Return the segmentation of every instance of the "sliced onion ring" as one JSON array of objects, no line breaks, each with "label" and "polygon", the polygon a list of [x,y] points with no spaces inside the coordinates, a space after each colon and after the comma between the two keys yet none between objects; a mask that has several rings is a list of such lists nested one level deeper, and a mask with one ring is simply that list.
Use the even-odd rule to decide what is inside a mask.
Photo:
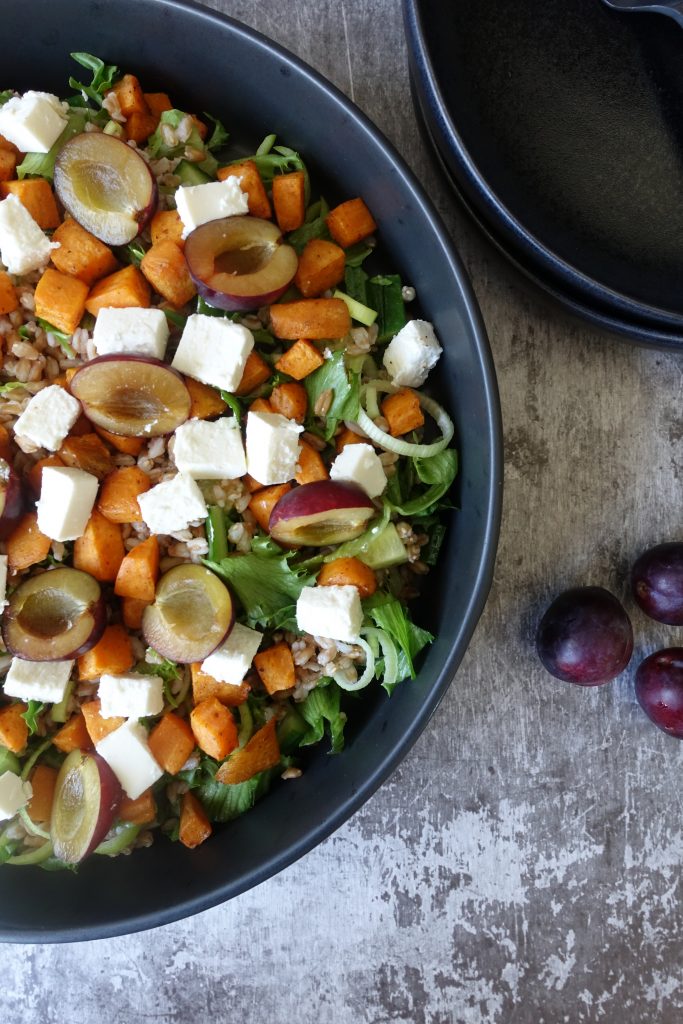
[{"label": "sliced onion ring", "polygon": [[[393,686],[397,681],[398,669],[398,661],[395,646],[388,634],[384,630],[374,627],[366,627],[362,630],[363,634],[379,641],[385,661],[384,681],[383,685]],[[366,687],[374,679],[376,658],[372,648],[361,636],[355,641],[364,651],[366,655],[366,662],[364,671],[360,678],[353,682],[349,682],[341,673],[337,673],[332,677],[339,687],[344,690],[350,692],[358,691]]]},{"label": "sliced onion ring", "polygon": [[364,409],[362,403],[367,391],[371,389],[392,394],[402,389],[388,382],[376,380],[361,387],[361,403],[358,416],[358,426],[366,433],[369,438],[385,450],[401,455],[417,457],[428,457],[436,455],[447,447],[454,434],[454,425],[446,411],[435,401],[422,393],[415,391],[421,406],[433,417],[442,434],[440,439],[429,444],[421,444],[409,442],[394,437],[377,427]]}]

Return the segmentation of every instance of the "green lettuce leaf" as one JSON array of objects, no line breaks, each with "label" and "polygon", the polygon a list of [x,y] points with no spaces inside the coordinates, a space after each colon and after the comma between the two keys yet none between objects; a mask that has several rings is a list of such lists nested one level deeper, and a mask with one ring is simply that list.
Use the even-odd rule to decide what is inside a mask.
[{"label": "green lettuce leaf", "polygon": [[344,728],[346,720],[346,714],[340,710],[341,691],[338,685],[331,679],[323,678],[301,703],[297,704],[297,710],[310,727],[300,741],[300,746],[308,746],[319,742],[323,739],[327,725],[329,729],[331,744],[331,753],[340,753],[344,747]]},{"label": "green lettuce leaf", "polygon": [[[397,473],[391,478],[386,497],[395,512],[406,517],[426,515],[445,505],[441,500],[450,488],[458,472],[458,455],[455,449],[447,449],[429,458],[412,458],[412,464],[415,475],[421,483],[428,485],[424,491],[411,497],[406,497],[405,468],[401,475]],[[410,485],[410,494],[414,494],[414,488]]]},{"label": "green lettuce leaf", "polygon": [[38,716],[44,711],[45,707],[44,703],[36,700],[29,700],[27,710],[21,714],[28,727],[29,735],[34,735],[38,729]]},{"label": "green lettuce leaf", "polygon": [[192,130],[187,140],[170,147],[163,139],[162,126],[167,125],[174,129],[188,116],[186,112],[178,109],[171,109],[162,113],[156,130],[148,139],[148,149],[151,159],[183,157],[186,147],[206,151],[206,157],[196,165],[209,176],[214,177],[218,166],[218,162],[205,145],[200,137],[197,127],[193,124]]},{"label": "green lettuce leaf", "polygon": [[208,122],[213,124],[212,132],[205,146],[211,151],[222,148],[227,142],[229,138],[229,133],[225,128],[221,121],[204,111],[204,116]]},{"label": "green lettuce leaf", "polygon": [[347,370],[344,359],[344,352],[339,349],[316,370],[305,378],[305,383],[310,409],[314,409],[316,403],[321,394],[329,389],[334,395],[327,414],[324,435],[328,440],[333,436],[340,421],[346,419],[357,421],[359,409],[360,374]]},{"label": "green lettuce leaf", "polygon": [[200,764],[196,769],[178,772],[177,777],[188,784],[202,804],[210,820],[214,822],[226,822],[234,819],[252,808],[257,800],[267,793],[277,769],[264,771],[241,783],[235,784],[225,784],[215,781],[215,776],[218,766],[217,762],[207,757],[202,757]]},{"label": "green lettuce leaf", "polygon": [[295,628],[295,606],[302,589],[313,583],[315,577],[291,567],[288,556],[284,554],[261,553],[257,550],[247,554],[229,557],[218,562],[204,561],[207,566],[229,584],[241,602],[249,626],[268,628]]},{"label": "green lettuce leaf", "polygon": [[74,52],[69,55],[79,64],[92,72],[92,81],[88,84],[79,83],[74,77],[69,77],[69,86],[80,91],[85,101],[89,99],[101,107],[103,95],[112,88],[114,81],[119,75],[119,68],[113,65],[107,65],[100,59],[85,52]]},{"label": "green lettuce leaf", "polygon": [[57,155],[66,141],[75,135],[83,132],[87,123],[94,120],[89,111],[82,108],[71,108],[67,115],[67,125],[51,148],[47,153],[27,153],[23,161],[17,168],[17,178],[22,179],[28,175],[34,175],[44,177],[51,181],[54,175],[54,168]]},{"label": "green lettuce leaf", "polygon": [[304,225],[288,234],[287,241],[300,254],[307,243],[313,239],[321,239],[330,240],[330,235],[326,223],[326,218],[329,212],[329,206],[322,196],[319,201],[311,205],[307,210]]},{"label": "green lettuce leaf", "polygon": [[375,596],[363,602],[365,612],[377,627],[385,630],[399,647],[399,669],[397,683],[407,678],[415,678],[416,674],[414,659],[424,647],[434,640],[434,636],[411,621],[405,607],[397,599],[379,592]]}]

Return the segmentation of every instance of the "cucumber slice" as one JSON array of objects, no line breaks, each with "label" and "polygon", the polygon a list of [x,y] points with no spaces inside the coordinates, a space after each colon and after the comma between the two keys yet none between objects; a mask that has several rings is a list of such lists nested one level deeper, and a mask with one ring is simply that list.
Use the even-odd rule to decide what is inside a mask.
[{"label": "cucumber slice", "polygon": [[202,171],[198,165],[183,159],[177,165],[173,173],[178,176],[183,186],[194,186],[204,184],[214,180],[211,176]]},{"label": "cucumber slice", "polygon": [[393,523],[388,523],[383,531],[375,538],[369,544],[357,557],[372,569],[382,569],[408,562],[408,553],[406,548],[399,536],[396,527]]}]

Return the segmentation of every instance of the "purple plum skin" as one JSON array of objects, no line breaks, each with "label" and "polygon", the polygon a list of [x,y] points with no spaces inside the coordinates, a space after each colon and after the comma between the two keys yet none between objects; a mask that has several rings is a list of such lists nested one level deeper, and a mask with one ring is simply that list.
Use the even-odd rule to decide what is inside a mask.
[{"label": "purple plum skin", "polygon": [[634,598],[645,614],[659,622],[671,625],[683,625],[683,544],[674,542],[658,545],[644,552],[637,560],[632,569],[631,582]]},{"label": "purple plum skin", "polygon": [[635,679],[635,693],[642,710],[659,729],[676,738],[683,739],[683,647],[660,650],[647,657],[638,667]]}]

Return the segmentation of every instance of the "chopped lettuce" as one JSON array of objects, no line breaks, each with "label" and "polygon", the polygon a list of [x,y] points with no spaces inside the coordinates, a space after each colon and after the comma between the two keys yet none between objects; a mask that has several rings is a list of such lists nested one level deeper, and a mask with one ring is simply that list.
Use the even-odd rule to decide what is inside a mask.
[{"label": "chopped lettuce", "polygon": [[28,703],[27,710],[21,714],[21,718],[26,722],[28,729],[30,735],[34,735],[38,729],[38,717],[45,710],[45,705],[40,701],[31,699]]},{"label": "chopped lettuce", "polygon": [[227,142],[229,138],[229,133],[225,128],[221,121],[204,111],[204,117],[213,124],[212,132],[205,146],[211,151],[222,148]]},{"label": "chopped lettuce", "polygon": [[200,137],[197,127],[193,122],[192,130],[185,141],[179,141],[174,145],[168,145],[164,140],[163,127],[167,126],[175,130],[185,118],[190,116],[184,111],[175,108],[163,112],[156,130],[150,137],[148,141],[148,150],[152,159],[182,157],[187,147],[206,153],[206,157],[195,165],[210,177],[215,177],[218,163]]},{"label": "chopped lettuce", "polygon": [[232,556],[217,562],[204,560],[206,565],[229,584],[241,602],[249,626],[275,629],[282,628],[296,629],[295,606],[302,589],[313,582],[314,577],[291,567],[288,556],[281,552],[274,554],[269,551],[262,553],[257,549],[251,553]]},{"label": "chopped lettuce", "polygon": [[434,636],[411,621],[403,604],[397,599],[379,592],[364,602],[364,610],[378,628],[385,630],[398,646],[399,668],[397,678],[397,683],[409,677],[416,678],[414,659],[423,648],[434,640]]},{"label": "chopped lettuce", "polygon": [[341,689],[333,680],[324,677],[308,695],[304,701],[297,705],[297,710],[310,727],[300,741],[300,746],[307,746],[320,742],[325,734],[326,726],[330,729],[331,753],[340,753],[344,747],[344,728],[346,721],[346,714],[340,710]]},{"label": "chopped lettuce", "polygon": [[241,783],[235,784],[225,784],[215,781],[215,774],[219,763],[203,755],[199,765],[196,769],[179,772],[177,777],[188,784],[202,804],[210,820],[216,822],[226,822],[234,819],[252,808],[257,800],[269,790],[274,773],[273,770],[262,772]]},{"label": "chopped lettuce", "polygon": [[52,180],[54,175],[54,168],[57,155],[65,143],[72,137],[84,131],[86,123],[95,119],[91,116],[91,112],[84,108],[71,108],[67,115],[67,125],[51,148],[47,153],[27,153],[22,162],[17,168],[17,178],[22,179],[28,175],[37,175]]},{"label": "chopped lettuce", "polygon": [[[429,514],[446,505],[442,500],[450,488],[457,474],[458,468],[458,457],[455,449],[446,449],[433,456],[425,458],[413,458],[410,463],[406,462],[398,472],[390,480],[386,496],[393,510],[402,516],[409,517]],[[415,495],[415,485],[418,481],[429,486],[423,491]]]},{"label": "chopped lettuce", "polygon": [[337,350],[316,370],[305,378],[305,383],[310,409],[313,410],[320,395],[328,389],[334,394],[327,414],[324,435],[327,441],[333,436],[340,420],[357,420],[359,408],[360,378],[358,373],[346,369],[343,350]]},{"label": "chopped lettuce", "polygon": [[113,65],[107,65],[100,59],[85,52],[73,52],[69,55],[78,63],[92,72],[92,79],[90,84],[84,84],[71,77],[69,79],[69,86],[80,91],[85,101],[89,99],[101,107],[103,95],[112,88],[114,81],[119,75],[119,68]]},{"label": "chopped lettuce", "polygon": [[303,171],[305,184],[305,202],[308,203],[310,194],[310,183],[307,169],[299,153],[287,146],[274,146],[277,137],[273,134],[266,137],[253,155],[241,158],[239,162],[246,160],[253,160],[265,184],[269,185],[277,174],[290,173],[299,170]]},{"label": "chopped lettuce", "polygon": [[329,212],[329,207],[326,201],[322,198],[307,208],[304,224],[299,228],[291,232],[287,237],[288,242],[300,255],[308,241],[314,239],[321,239],[330,240],[330,235],[326,223],[326,218]]}]

